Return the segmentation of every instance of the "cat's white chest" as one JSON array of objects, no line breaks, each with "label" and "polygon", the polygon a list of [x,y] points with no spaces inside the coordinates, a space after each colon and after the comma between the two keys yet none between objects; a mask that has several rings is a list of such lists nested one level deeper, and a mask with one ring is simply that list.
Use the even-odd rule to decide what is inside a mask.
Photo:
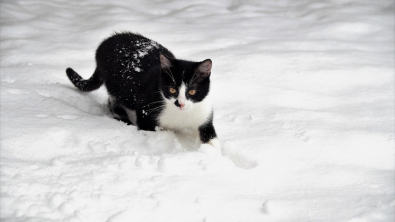
[{"label": "cat's white chest", "polygon": [[187,110],[180,110],[180,108],[176,106],[171,102],[166,102],[166,105],[164,109],[158,117],[158,121],[161,128],[173,130],[187,128],[198,129],[198,127],[202,125],[210,118],[212,110],[212,106],[210,101],[206,97],[206,99],[200,102],[193,105],[194,106]]}]

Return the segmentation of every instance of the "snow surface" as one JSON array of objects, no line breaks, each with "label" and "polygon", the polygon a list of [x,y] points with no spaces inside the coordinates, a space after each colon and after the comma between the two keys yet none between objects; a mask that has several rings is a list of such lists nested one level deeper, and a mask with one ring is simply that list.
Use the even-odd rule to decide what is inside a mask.
[{"label": "snow surface", "polygon": [[[394,1],[388,0],[281,0],[273,1],[201,0],[96,1],[38,0],[1,0],[1,221],[67,221],[118,222],[126,221],[225,222],[283,221],[347,222],[393,221],[395,204],[394,189]],[[107,95],[104,87],[92,93],[82,93],[75,89],[66,77],[65,68],[72,67],[85,78],[91,77],[95,67],[94,54],[100,42],[114,31],[138,32],[166,46],[179,58],[201,61],[208,58],[213,59],[212,94],[215,104],[215,124],[223,149],[223,155],[216,154],[210,145],[201,145],[195,137],[186,133],[160,132],[145,132],[111,119],[106,105]]]}]

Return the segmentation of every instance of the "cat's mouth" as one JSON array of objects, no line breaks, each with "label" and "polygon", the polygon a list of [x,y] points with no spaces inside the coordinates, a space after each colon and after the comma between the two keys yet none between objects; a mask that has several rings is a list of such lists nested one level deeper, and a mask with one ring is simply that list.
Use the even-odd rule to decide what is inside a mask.
[{"label": "cat's mouth", "polygon": [[189,107],[185,106],[179,109],[182,111],[185,111],[189,109]]}]

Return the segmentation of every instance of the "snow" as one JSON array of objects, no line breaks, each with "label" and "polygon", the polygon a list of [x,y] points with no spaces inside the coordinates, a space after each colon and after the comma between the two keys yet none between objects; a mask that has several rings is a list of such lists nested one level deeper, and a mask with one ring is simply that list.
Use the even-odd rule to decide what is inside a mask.
[{"label": "snow", "polygon": [[[203,221],[207,222],[232,221],[338,221],[351,222],[394,221],[394,2],[389,0],[372,1],[342,0],[215,1],[181,0],[124,1],[3,0],[1,6],[1,221],[77,221],[108,222],[137,221]],[[145,132],[111,119],[106,104],[108,98],[104,87],[90,93],[78,92],[67,79],[65,69],[70,66],[87,79],[95,69],[94,54],[99,43],[115,31],[133,31],[159,42],[180,58],[202,61],[209,58],[213,61],[212,93],[215,109],[214,123],[222,146],[222,156],[187,132]]]}]

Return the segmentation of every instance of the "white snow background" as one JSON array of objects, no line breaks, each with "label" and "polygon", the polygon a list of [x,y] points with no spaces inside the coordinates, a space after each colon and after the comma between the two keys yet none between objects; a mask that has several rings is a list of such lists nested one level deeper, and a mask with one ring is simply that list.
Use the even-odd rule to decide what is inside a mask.
[{"label": "white snow background", "polygon": [[[1,0],[1,221],[12,222],[86,221],[98,222],[153,221],[192,222],[280,221],[349,222],[393,221],[395,204],[394,189],[394,2],[390,0],[281,0],[273,1],[201,0],[94,1],[44,0]],[[181,133],[165,132],[145,132],[112,119],[106,106],[107,96],[105,88],[89,93],[79,92],[66,77],[65,68],[72,67],[85,78],[90,78],[95,68],[94,53],[100,42],[115,31],[137,32],[160,43],[171,50],[179,58],[200,61],[209,58],[213,60],[212,85],[215,113],[214,123],[223,148],[223,155],[215,154],[209,145],[201,145],[197,138]]]}]

